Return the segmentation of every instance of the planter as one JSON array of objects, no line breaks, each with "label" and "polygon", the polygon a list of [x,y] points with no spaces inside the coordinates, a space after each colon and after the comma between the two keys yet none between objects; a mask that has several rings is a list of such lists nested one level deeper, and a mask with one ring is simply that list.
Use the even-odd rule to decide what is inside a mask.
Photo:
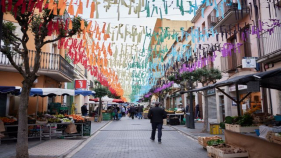
[{"label": "planter", "polygon": [[235,132],[244,133],[254,133],[255,131],[255,129],[259,129],[259,127],[257,126],[251,126],[243,127],[240,125],[233,125],[230,130]]}]

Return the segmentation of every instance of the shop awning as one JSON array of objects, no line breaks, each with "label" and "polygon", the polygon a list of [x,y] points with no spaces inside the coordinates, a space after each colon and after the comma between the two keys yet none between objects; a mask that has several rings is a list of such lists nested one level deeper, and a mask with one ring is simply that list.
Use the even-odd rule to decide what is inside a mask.
[{"label": "shop awning", "polygon": [[111,102],[122,103],[124,103],[124,101],[120,99],[115,99]]},{"label": "shop awning", "polygon": [[80,90],[75,90],[75,95],[79,95],[88,96],[93,95],[94,97],[95,93],[94,91]]},{"label": "shop awning", "polygon": [[[231,85],[236,84],[246,85],[248,82],[253,81],[259,81],[260,83],[260,87],[268,88],[273,89],[281,90],[281,82],[277,82],[281,80],[281,69],[276,69],[274,70],[257,73],[246,75],[233,77],[233,78],[223,81],[210,85],[200,88],[192,90],[190,91],[196,92],[218,87],[227,86]],[[180,92],[183,93],[187,93],[185,92]],[[189,92],[188,90],[187,92]]]},{"label": "shop awning", "polygon": [[19,95],[21,90],[21,87],[15,86],[0,86],[0,93],[4,93],[5,94],[10,93],[15,95]]},{"label": "shop awning", "polygon": [[40,97],[49,96],[62,96],[66,95],[70,96],[74,96],[75,93],[74,90],[69,89],[53,88],[31,88],[30,95],[31,96],[42,96]]}]

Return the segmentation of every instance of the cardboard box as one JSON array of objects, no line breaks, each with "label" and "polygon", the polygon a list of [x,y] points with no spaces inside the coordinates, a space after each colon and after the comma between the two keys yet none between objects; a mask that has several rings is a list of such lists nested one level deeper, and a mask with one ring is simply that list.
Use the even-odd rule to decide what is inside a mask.
[{"label": "cardboard box", "polygon": [[95,118],[93,117],[86,117],[86,120],[89,121],[95,121]]}]

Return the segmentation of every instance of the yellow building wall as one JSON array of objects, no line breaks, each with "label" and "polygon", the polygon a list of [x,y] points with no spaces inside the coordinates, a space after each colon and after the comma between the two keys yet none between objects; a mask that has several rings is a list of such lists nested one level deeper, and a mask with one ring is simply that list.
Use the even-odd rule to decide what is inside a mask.
[{"label": "yellow building wall", "polygon": [[[23,81],[23,77],[18,73],[14,72],[10,72],[0,71],[0,76],[4,76],[5,77],[0,77],[0,86],[18,86],[22,87],[22,86],[21,82]],[[37,80],[37,83],[34,84],[32,88],[58,88],[60,83],[46,76],[39,76]],[[17,116],[18,109],[19,103],[19,96],[11,96],[10,99],[9,114],[12,115]],[[38,111],[42,112],[43,111],[47,111],[47,109],[48,97],[38,97]],[[28,114],[34,114],[36,110],[37,97],[29,97],[28,112]],[[62,97],[58,95],[55,99],[55,103],[56,102],[62,103]]]},{"label": "yellow building wall", "polygon": [[[35,50],[35,44],[34,37],[33,33],[29,30],[27,32],[29,39],[28,43],[27,44],[27,48],[30,50]],[[16,23],[18,23],[15,19],[13,15],[5,13],[3,16],[3,20],[6,21],[10,21]],[[49,54],[51,50],[50,47],[51,49],[51,44],[47,44],[42,47],[42,52],[49,52]],[[47,40],[51,39],[51,36],[47,36],[45,40]]]}]

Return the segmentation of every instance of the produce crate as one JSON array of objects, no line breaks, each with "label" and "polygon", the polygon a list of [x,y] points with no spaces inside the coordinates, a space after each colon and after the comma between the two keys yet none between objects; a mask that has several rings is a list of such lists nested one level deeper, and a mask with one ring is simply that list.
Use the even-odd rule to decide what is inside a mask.
[{"label": "produce crate", "polygon": [[274,135],[276,134],[272,134],[271,141],[273,142],[281,145],[281,137],[279,136]]},{"label": "produce crate", "polygon": [[212,137],[198,137],[198,143],[204,147],[205,149],[208,145],[207,144],[207,142],[211,140],[215,140],[222,139],[222,138],[218,136],[214,136]]},{"label": "produce crate", "polygon": [[214,149],[213,151],[214,147],[210,146],[207,146],[207,149],[208,157],[213,158],[217,157],[216,156],[214,153]]},{"label": "produce crate", "polygon": [[226,158],[241,157],[248,157],[248,152],[238,153],[233,153],[229,154],[225,153],[224,149],[225,150],[233,149],[231,150],[235,151],[236,149],[236,152],[238,148],[234,146],[228,145],[225,146],[227,147],[219,148],[216,146],[209,147],[208,145],[207,150],[209,149],[212,154],[214,158]]},{"label": "produce crate", "polygon": [[232,126],[230,130],[236,132],[243,133],[248,132],[246,133],[250,132],[248,133],[254,133],[255,131],[255,129],[259,129],[259,127],[257,126],[253,126],[243,127],[240,125],[233,125],[233,129]]},{"label": "produce crate", "polygon": [[143,113],[143,115],[144,119],[148,119],[148,113]]},{"label": "produce crate", "polygon": [[240,153],[226,154],[221,150],[218,149],[217,152],[219,153],[215,156],[217,156],[217,158],[226,158],[241,157],[248,157],[248,152],[244,153]]}]

